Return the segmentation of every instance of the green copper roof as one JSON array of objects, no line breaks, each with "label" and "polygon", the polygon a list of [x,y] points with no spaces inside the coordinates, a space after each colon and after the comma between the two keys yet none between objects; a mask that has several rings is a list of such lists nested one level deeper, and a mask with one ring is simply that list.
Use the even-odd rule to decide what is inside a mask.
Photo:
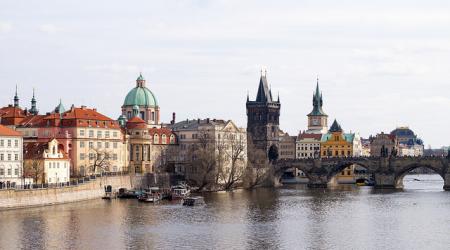
[{"label": "green copper roof", "polygon": [[61,114],[65,112],[66,112],[66,110],[62,103],[62,102],[61,98],[60,101],[58,105],[56,107],[54,111],[55,113],[59,113]]},{"label": "green copper roof", "polygon": [[138,81],[142,80],[145,80],[143,76],[142,77],[142,73],[140,73],[139,77],[137,79]]},{"label": "green copper roof", "polygon": [[135,87],[128,93],[125,99],[123,106],[132,106],[132,107],[136,105],[142,107],[142,106],[147,107],[153,107],[158,106],[157,100],[155,96],[148,88],[144,87]]},{"label": "green copper roof", "polygon": [[[355,136],[355,134],[353,133],[344,133],[342,134],[347,142],[352,143],[353,143]],[[328,134],[323,134],[321,140],[321,142],[325,142],[331,140],[332,138],[332,134],[330,133],[326,133]]]},{"label": "green copper roof", "polygon": [[322,93],[320,92],[319,87],[318,79],[317,78],[316,90],[314,94],[313,95],[313,108],[312,112],[307,115],[309,116],[327,116],[322,109],[323,103]]}]

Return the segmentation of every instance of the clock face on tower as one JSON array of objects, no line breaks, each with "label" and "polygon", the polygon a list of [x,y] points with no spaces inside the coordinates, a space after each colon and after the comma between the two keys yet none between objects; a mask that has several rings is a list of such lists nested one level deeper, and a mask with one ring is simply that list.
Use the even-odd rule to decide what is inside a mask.
[{"label": "clock face on tower", "polygon": [[312,125],[314,126],[316,126],[320,125],[320,119],[318,118],[312,118]]}]

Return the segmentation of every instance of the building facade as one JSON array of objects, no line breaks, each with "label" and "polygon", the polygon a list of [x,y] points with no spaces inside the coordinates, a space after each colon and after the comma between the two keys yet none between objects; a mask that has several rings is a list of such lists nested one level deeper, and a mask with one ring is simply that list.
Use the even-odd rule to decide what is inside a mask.
[{"label": "building facade", "polygon": [[246,106],[247,112],[247,130],[248,142],[257,150],[262,150],[269,153],[269,158],[274,159],[278,157],[279,145],[279,120],[281,104],[280,103],[279,96],[277,101],[273,100],[272,94],[267,81],[266,75],[261,74],[256,100],[251,102],[248,95],[247,98]]},{"label": "building facade", "polygon": [[422,140],[408,127],[398,127],[390,133],[393,136],[395,136],[398,142],[398,156],[413,156],[411,157],[422,156],[424,153],[424,144]]},{"label": "building facade", "polygon": [[287,133],[280,131],[279,139],[280,137],[279,146],[279,158],[282,159],[295,159],[296,157],[296,136],[291,136]]},{"label": "building facade", "polygon": [[70,160],[67,154],[60,148],[60,144],[55,138],[46,143],[42,142],[31,142],[26,144],[24,148],[25,160],[25,170],[24,170],[26,177],[34,179],[34,182],[38,184],[67,184],[70,180]]},{"label": "building facade", "polygon": [[[354,133],[345,133],[339,124],[335,119],[333,123],[330,128],[328,133],[323,135],[321,141],[321,156],[326,158],[327,157],[358,157],[362,155],[362,148],[361,139],[358,134]],[[340,183],[355,183],[355,165],[350,165],[337,175],[337,181]]]},{"label": "building facade", "polygon": [[11,187],[17,185],[24,185],[23,172],[23,139],[21,133],[13,130],[7,127],[0,125],[0,188]]},{"label": "building facade", "polygon": [[[177,136],[179,147],[178,159],[175,168],[175,172],[185,175],[186,179],[199,183],[205,175],[205,169],[199,169],[203,166],[193,164],[201,158],[207,161],[202,153],[204,152],[203,148],[207,149],[213,158],[205,157],[212,161],[209,178],[216,178],[215,182],[219,184],[224,183],[232,170],[236,167],[243,171],[247,160],[247,135],[245,129],[237,127],[231,120],[227,121],[216,119],[211,119],[207,119],[187,120],[175,123],[169,126]],[[233,167],[233,158],[237,161]]]},{"label": "building facade", "polygon": [[394,150],[398,150],[398,144],[397,140],[395,136],[391,134],[386,134],[382,132],[373,137],[370,138],[370,155],[373,156],[379,157],[383,155],[386,156],[390,156]]},{"label": "building facade", "polygon": [[296,142],[296,158],[298,159],[313,158],[319,158],[320,156],[321,150],[320,152],[322,134],[312,134],[303,132],[298,135]]},{"label": "building facade", "polygon": [[176,136],[169,128],[153,128],[137,115],[128,120],[125,127],[129,142],[130,173],[140,174],[164,172],[174,168],[178,153],[178,144]]}]

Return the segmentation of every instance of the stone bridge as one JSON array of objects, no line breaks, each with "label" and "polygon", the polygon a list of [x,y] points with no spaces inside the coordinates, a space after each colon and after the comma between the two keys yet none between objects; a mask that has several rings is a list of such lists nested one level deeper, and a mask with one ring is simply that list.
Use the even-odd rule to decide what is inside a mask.
[{"label": "stone bridge", "polygon": [[420,167],[428,168],[440,175],[444,180],[444,190],[450,190],[450,173],[449,158],[441,157],[347,157],[340,158],[297,159],[282,159],[273,162],[274,170],[275,183],[279,183],[282,173],[289,169],[296,168],[305,173],[309,180],[308,187],[326,187],[330,184],[334,183],[336,175],[350,165],[355,164],[365,168],[369,174],[373,174],[376,188],[402,188],[403,177],[410,171]]}]

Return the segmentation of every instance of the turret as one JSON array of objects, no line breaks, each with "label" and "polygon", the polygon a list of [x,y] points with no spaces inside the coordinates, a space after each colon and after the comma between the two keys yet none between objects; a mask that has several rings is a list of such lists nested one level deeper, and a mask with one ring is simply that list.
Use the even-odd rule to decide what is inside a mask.
[{"label": "turret", "polygon": [[137,88],[138,87],[145,87],[145,82],[146,82],[143,76],[142,77],[142,73],[141,72],[136,81]]},{"label": "turret", "polygon": [[29,111],[31,114],[36,115],[37,115],[39,111],[38,110],[36,104],[37,102],[35,98],[35,91],[33,87],[33,95],[31,101],[31,109]]},{"label": "turret", "polygon": [[19,103],[18,90],[17,86],[16,84],[16,89],[14,99],[14,107],[18,108],[19,107]]}]

